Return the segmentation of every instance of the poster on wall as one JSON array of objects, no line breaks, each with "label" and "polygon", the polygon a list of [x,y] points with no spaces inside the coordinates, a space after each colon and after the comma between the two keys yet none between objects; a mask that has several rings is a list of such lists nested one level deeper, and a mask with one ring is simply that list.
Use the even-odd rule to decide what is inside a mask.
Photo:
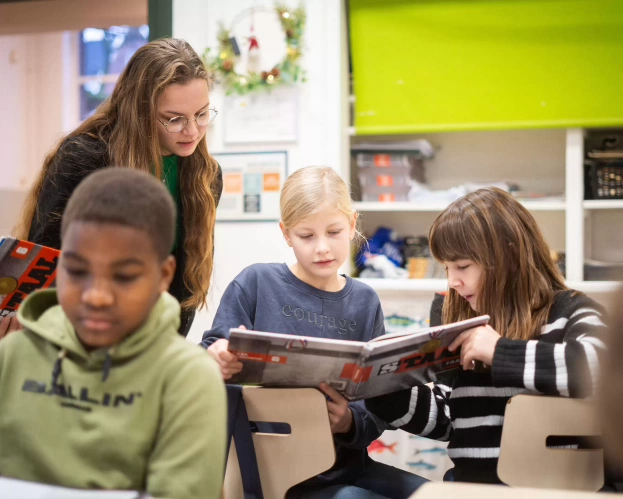
[{"label": "poster on wall", "polygon": [[277,151],[275,152],[224,153],[213,155],[222,168],[223,182],[223,189],[216,215],[217,221],[266,221],[279,220],[280,216],[279,200],[281,188],[287,175],[287,151]]},{"label": "poster on wall", "polygon": [[293,86],[277,88],[265,92],[242,95],[230,95],[225,97],[224,110],[224,142],[229,145],[234,144],[259,143],[288,143],[297,141],[298,117],[298,97],[299,89]]}]

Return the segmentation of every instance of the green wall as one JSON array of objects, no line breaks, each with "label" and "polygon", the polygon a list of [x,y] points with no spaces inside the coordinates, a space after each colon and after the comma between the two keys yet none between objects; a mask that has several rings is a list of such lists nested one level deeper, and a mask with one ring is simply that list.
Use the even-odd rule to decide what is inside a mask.
[{"label": "green wall", "polygon": [[394,134],[430,131],[505,129],[558,127],[586,127],[623,125],[623,0],[350,0],[350,36],[356,100],[356,134]]}]

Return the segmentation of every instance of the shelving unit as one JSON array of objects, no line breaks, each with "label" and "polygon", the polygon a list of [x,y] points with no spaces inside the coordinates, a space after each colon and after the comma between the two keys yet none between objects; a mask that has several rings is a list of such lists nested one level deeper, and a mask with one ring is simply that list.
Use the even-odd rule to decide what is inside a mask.
[{"label": "shelving unit", "polygon": [[[447,290],[447,280],[443,279],[372,279],[358,279],[379,292],[425,292],[430,293],[443,291]],[[567,286],[574,289],[590,294],[600,294],[611,293],[622,287],[621,283],[614,281],[567,281]]]},{"label": "shelving unit", "polygon": [[[348,73],[349,64],[344,64],[342,79],[343,99],[343,156],[345,164],[344,177],[352,184],[355,200],[359,196],[358,169],[350,155],[351,150],[359,143],[405,141],[426,139],[435,147],[435,158],[425,161],[426,185],[432,190],[443,190],[473,182],[489,184],[502,181],[517,184],[522,191],[549,193],[554,197],[520,199],[524,206],[532,212],[551,248],[565,253],[566,278],[570,287],[601,297],[612,293],[618,286],[617,282],[584,280],[585,259],[615,262],[623,260],[623,210],[623,200],[584,200],[584,182],[585,134],[596,132],[589,141],[599,136],[598,129],[578,128],[584,126],[616,126],[621,124],[620,118],[593,121],[576,119],[577,113],[568,121],[536,119],[529,128],[521,119],[513,124],[511,112],[523,112],[524,108],[510,108],[504,120],[481,127],[475,123],[482,113],[497,107],[488,104],[477,108],[469,108],[474,102],[456,102],[457,112],[447,104],[456,94],[430,90],[432,94],[448,97],[421,106],[411,115],[398,112],[391,115],[393,119],[414,120],[407,126],[396,128],[392,122],[379,124],[389,114],[387,102],[365,101],[366,92],[356,85],[356,76]],[[436,216],[448,206],[445,202],[422,203],[408,202],[356,202],[365,236],[371,236],[378,226],[392,227],[402,236],[425,236]],[[447,281],[443,279],[402,280],[362,279],[381,294],[391,295],[392,300],[403,301],[413,298],[429,299],[431,292],[447,289]],[[364,36],[357,39],[356,49],[361,53],[375,49],[364,44],[370,39]],[[357,71],[366,84],[371,76],[361,60]],[[404,90],[401,81],[385,93],[394,97]],[[448,110],[448,125],[439,125],[439,113]],[[396,68],[392,66],[383,77],[383,84],[395,81],[388,77]],[[507,91],[513,81],[499,84],[501,93]],[[410,100],[403,98],[405,109],[417,101],[417,96]],[[430,45],[442,49],[447,47],[434,38]],[[545,111],[562,112],[559,108],[548,107]],[[393,130],[401,130],[400,134],[391,135]],[[396,72],[402,75],[405,71],[400,67]],[[349,36],[346,28],[342,36]],[[543,54],[549,58],[551,51]],[[345,52],[344,61],[349,61]]]},{"label": "shelving unit", "polygon": [[[357,202],[353,204],[359,212],[442,212],[449,204],[433,203],[427,203],[423,204],[411,202],[388,202],[384,203],[374,202]],[[528,209],[532,211],[566,211],[566,202],[561,200],[550,200],[544,199],[542,200],[521,200],[522,204]]]},{"label": "shelving unit", "polygon": [[[527,185],[529,190],[538,190],[544,181],[549,192],[564,191],[564,197],[521,199],[522,204],[534,214],[551,246],[555,249],[565,252],[567,280],[570,287],[587,293],[597,299],[605,299],[619,288],[620,283],[609,281],[584,281],[584,259],[593,257],[594,248],[602,249],[601,240],[596,242],[592,239],[601,236],[608,228],[594,226],[600,216],[606,219],[609,214],[608,224],[617,218],[615,210],[623,209],[623,200],[584,200],[584,129],[553,130],[471,132],[454,133],[395,137],[396,141],[425,137],[447,155],[425,163],[432,189],[444,189],[470,180],[470,175],[474,176],[473,181],[484,181],[487,174],[489,182],[520,180],[520,187]],[[362,215],[364,233],[369,236],[379,224],[395,227],[401,235],[415,235],[426,234],[432,220],[447,207],[447,203],[381,202],[356,202],[355,207]],[[447,281],[443,279],[362,279],[382,296],[398,300],[409,296],[428,300],[433,292],[447,290]],[[623,245],[623,219],[616,228],[611,229],[612,233],[620,232],[621,236],[612,235],[618,242],[608,241],[611,246]],[[359,140],[349,127],[346,136],[348,148]],[[356,185],[357,168],[352,164],[349,173],[352,183]],[[485,164],[487,154],[497,156]],[[524,168],[513,168],[507,165],[525,164]],[[383,136],[378,141],[389,141],[392,137]],[[512,144],[525,139],[526,143],[521,146]],[[360,139],[370,142],[374,137],[366,136]],[[539,165],[537,156],[546,156]],[[499,161],[501,168],[495,169],[494,162]],[[488,152],[485,144],[494,144]]]},{"label": "shelving unit", "polygon": [[405,291],[428,292],[433,293],[447,290],[447,279],[397,279],[369,278],[367,279],[358,279],[362,282],[370,286],[378,292],[400,292]]},{"label": "shelving unit", "polygon": [[586,210],[604,210],[619,209],[623,209],[623,200],[618,200],[587,200],[583,201],[583,208]]}]

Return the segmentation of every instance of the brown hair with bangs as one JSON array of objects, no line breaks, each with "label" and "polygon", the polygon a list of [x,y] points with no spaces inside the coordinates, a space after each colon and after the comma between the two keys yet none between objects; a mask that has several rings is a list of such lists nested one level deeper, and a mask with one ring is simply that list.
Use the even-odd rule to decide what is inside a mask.
[{"label": "brown hair with bangs", "polygon": [[450,289],[444,303],[442,317],[443,323],[451,323],[484,314],[490,315],[490,325],[505,338],[526,340],[536,337],[547,320],[550,308],[557,293],[567,288],[535,219],[525,207],[506,192],[497,188],[484,188],[471,193],[454,202],[436,218],[429,232],[430,249],[435,259],[440,262],[451,262],[461,260],[471,260],[482,268],[483,276],[479,284],[477,312],[455,290]]},{"label": "brown hair with bangs", "polygon": [[[208,86],[211,82],[211,77],[200,58],[187,42],[177,39],[161,39],[149,43],[137,50],[120,76],[110,97],[99,106],[93,115],[81,124],[78,128],[62,139],[46,158],[42,168],[26,200],[21,220],[15,233],[18,238],[27,239],[36,209],[38,199],[55,157],[61,145],[67,138],[84,135],[99,139],[107,144],[110,164],[144,171],[153,174],[160,179],[162,175],[162,160],[157,131],[157,109],[158,99],[166,88],[173,84],[185,85],[196,79],[205,80]],[[212,190],[218,176],[218,164],[208,153],[206,141],[202,139],[191,156],[179,158],[180,191],[183,205],[185,238],[183,246],[187,256],[183,282],[193,295],[182,303],[182,307],[193,309],[200,308],[205,304],[213,267],[213,237],[216,209],[216,200]]]}]

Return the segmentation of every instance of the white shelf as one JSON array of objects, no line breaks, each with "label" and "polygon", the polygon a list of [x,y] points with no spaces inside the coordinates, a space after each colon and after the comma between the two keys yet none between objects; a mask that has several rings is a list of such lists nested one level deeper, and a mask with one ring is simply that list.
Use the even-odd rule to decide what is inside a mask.
[{"label": "white shelf", "polygon": [[541,200],[519,200],[528,210],[533,211],[562,211],[566,210],[566,201],[562,200],[550,200],[545,199]]},{"label": "white shelf", "polygon": [[[406,202],[354,202],[355,209],[361,212],[408,212],[412,211],[417,212],[441,212],[449,205],[446,203],[428,203]],[[566,208],[566,202],[562,200],[526,200],[521,202],[529,211],[564,211]]]},{"label": "white shelf", "polygon": [[395,279],[373,278],[361,279],[360,277],[359,281],[368,285],[377,291],[420,291],[427,292],[446,291],[448,287],[446,279]]},{"label": "white shelf", "polygon": [[[444,291],[448,289],[447,279],[397,279],[367,278],[369,279],[357,279],[368,285],[378,292],[401,292],[405,291],[414,292],[433,292]],[[617,291],[623,287],[623,283],[614,281],[570,281],[565,284],[571,288],[586,293],[609,293]]]},{"label": "white shelf", "polygon": [[616,281],[567,281],[567,286],[573,289],[589,294],[596,293],[611,293],[623,289],[623,283]]},{"label": "white shelf", "polygon": [[354,204],[356,211],[367,212],[405,212],[410,211],[433,212],[441,212],[449,205],[442,203],[429,203],[425,204],[413,202],[355,202]]},{"label": "white shelf", "polygon": [[623,209],[623,200],[617,199],[610,200],[587,200],[583,201],[583,205],[584,209],[589,210],[615,209]]}]

